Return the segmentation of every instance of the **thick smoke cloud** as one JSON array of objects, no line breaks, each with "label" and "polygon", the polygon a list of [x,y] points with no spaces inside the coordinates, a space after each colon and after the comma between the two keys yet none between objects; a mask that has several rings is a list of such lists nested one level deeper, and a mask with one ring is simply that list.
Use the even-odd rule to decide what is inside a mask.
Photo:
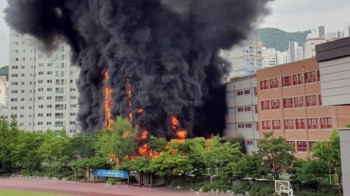
[{"label": "thick smoke cloud", "polygon": [[[107,70],[110,79],[109,84],[113,90],[112,98],[113,104],[112,113],[114,117],[118,115],[126,117],[129,112],[133,113],[133,122],[147,129],[155,136],[170,138],[176,137],[169,126],[169,117],[173,115],[178,117],[182,127],[189,130],[189,136],[204,135],[208,132],[218,133],[224,129],[226,109],[225,96],[225,88],[222,82],[223,77],[229,72],[230,65],[218,56],[220,49],[228,49],[246,38],[253,29],[258,18],[267,14],[267,0],[8,0],[9,6],[5,10],[5,19],[12,28],[21,33],[33,35],[44,44],[47,50],[52,50],[58,38],[63,38],[73,49],[73,59],[81,68],[79,83],[80,99],[79,97],[80,110],[78,118],[85,132],[90,132],[102,128],[104,119],[103,74]],[[128,99],[126,95],[126,78],[132,86],[132,108],[127,107]],[[136,113],[139,108],[143,108],[144,112],[141,116]]]}]

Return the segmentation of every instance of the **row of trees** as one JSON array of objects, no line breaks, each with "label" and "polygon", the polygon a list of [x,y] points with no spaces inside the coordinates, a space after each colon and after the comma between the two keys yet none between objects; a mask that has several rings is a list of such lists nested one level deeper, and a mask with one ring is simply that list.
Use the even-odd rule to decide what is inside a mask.
[{"label": "row of trees", "polygon": [[203,138],[195,138],[182,141],[173,140],[169,142],[161,138],[150,137],[148,145],[142,146],[143,150],[148,150],[148,156],[137,156],[140,149],[137,139],[137,128],[133,127],[127,120],[118,117],[111,129],[75,137],[67,137],[64,131],[56,132],[48,131],[44,133],[32,133],[18,130],[16,119],[12,119],[11,124],[0,120],[0,173],[6,173],[22,171],[41,172],[45,171],[51,173],[54,167],[59,171],[65,166],[70,166],[71,170],[74,168],[93,169],[113,168],[122,170],[142,172],[164,177],[181,174],[195,176],[195,180],[200,180],[210,171],[209,176],[213,177],[216,169],[221,170],[220,177],[223,183],[229,183],[238,178],[263,178],[270,174],[275,179],[279,179],[282,173],[290,173],[296,182],[304,184],[314,182],[318,191],[322,182],[328,174],[337,174],[341,180],[340,146],[338,133],[334,131],[330,140],[330,146],[325,142],[317,142],[312,148],[312,159],[306,161],[296,160],[294,156],[294,147],[287,143],[283,137],[275,138],[273,132],[264,132],[264,138],[259,141],[258,151],[250,155],[243,154],[241,143],[237,141],[217,136],[207,140]]}]

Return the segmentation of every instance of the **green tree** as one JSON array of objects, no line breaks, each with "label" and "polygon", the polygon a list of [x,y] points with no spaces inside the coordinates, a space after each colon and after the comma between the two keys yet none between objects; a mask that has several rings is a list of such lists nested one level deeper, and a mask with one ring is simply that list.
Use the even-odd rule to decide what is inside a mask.
[{"label": "green tree", "polygon": [[49,172],[51,172],[52,167],[53,163],[57,164],[57,161],[61,158],[70,154],[69,150],[69,139],[62,130],[62,132],[55,132],[48,130],[43,135],[44,139],[37,152],[42,157],[49,163]]},{"label": "green tree", "polygon": [[328,146],[328,142],[322,141],[317,142],[313,145],[312,152],[313,157],[317,158],[324,165],[327,170],[328,174],[336,173],[338,175],[339,185],[339,191],[341,191],[341,177],[342,179],[341,161],[340,144],[339,135],[338,131],[334,130],[333,129],[332,134],[330,140],[330,146]]},{"label": "green tree", "polygon": [[270,170],[271,174],[274,176],[275,180],[278,180],[281,173],[288,168],[289,168],[295,159],[296,158],[292,155],[296,152],[295,151],[294,147],[288,144],[287,144],[285,139],[281,137],[275,138],[274,136],[274,132],[264,132],[264,138],[259,141],[258,149],[259,147],[258,154],[263,158],[262,160],[263,166]]},{"label": "green tree", "polygon": [[98,156],[105,157],[109,157],[114,155],[117,163],[122,163],[122,162],[126,156],[132,156],[138,153],[137,152],[138,146],[135,137],[138,127],[133,127],[131,123],[127,119],[123,119],[120,117],[118,117],[113,125],[112,124],[111,130],[105,130],[100,133],[97,139],[96,144],[96,148]]},{"label": "green tree", "polygon": [[1,120],[0,123],[0,173],[5,173],[10,171],[11,170],[11,166],[10,155],[11,152],[9,147],[11,139],[10,140],[11,135],[10,133],[9,126],[6,120]]},{"label": "green tree", "polygon": [[95,145],[97,138],[98,134],[96,133],[87,133],[89,134],[80,135],[73,137],[70,141],[70,145],[72,152],[74,156],[78,156],[82,158],[91,158],[95,156]]},{"label": "green tree", "polygon": [[226,166],[226,170],[232,173],[233,176],[240,178],[248,177],[253,178],[261,178],[264,176],[270,171],[266,169],[266,168],[262,166],[261,162],[262,158],[259,154],[255,153],[251,154],[253,155],[244,155],[238,162],[234,162],[230,163]]},{"label": "green tree", "polygon": [[320,189],[322,180],[325,178],[325,173],[326,175],[327,168],[325,165],[325,164],[318,160],[310,160],[306,162],[305,162],[300,169],[298,169],[297,173],[299,180],[303,183],[314,183],[319,194],[321,192]]},{"label": "green tree", "polygon": [[191,161],[188,156],[177,153],[173,154],[172,152],[163,152],[161,156],[157,158],[153,159],[151,159],[150,164],[150,169],[148,170],[159,176],[164,177],[175,175],[182,173],[184,173],[192,169],[191,165]]}]

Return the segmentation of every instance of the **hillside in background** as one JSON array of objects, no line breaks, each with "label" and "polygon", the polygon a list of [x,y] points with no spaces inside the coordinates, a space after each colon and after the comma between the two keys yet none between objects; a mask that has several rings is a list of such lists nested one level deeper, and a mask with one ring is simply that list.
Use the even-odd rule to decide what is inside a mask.
[{"label": "hillside in background", "polygon": [[9,66],[4,66],[0,68],[0,76],[6,76],[8,80],[8,74]]},{"label": "hillside in background", "polygon": [[306,40],[307,34],[311,32],[310,31],[296,32],[286,32],[282,30],[274,28],[261,28],[263,29],[258,29],[258,32],[257,32],[260,37],[264,47],[271,48],[275,48],[280,51],[284,51],[288,50],[288,43],[294,41],[298,42],[299,46],[303,46],[304,48],[304,44]]}]

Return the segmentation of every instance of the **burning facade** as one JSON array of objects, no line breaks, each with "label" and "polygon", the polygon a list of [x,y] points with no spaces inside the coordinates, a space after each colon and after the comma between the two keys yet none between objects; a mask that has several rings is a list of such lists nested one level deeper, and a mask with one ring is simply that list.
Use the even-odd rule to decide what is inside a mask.
[{"label": "burning facade", "polygon": [[205,136],[209,133],[221,133],[225,128],[226,102],[225,98],[226,92],[222,79],[230,70],[230,65],[218,56],[219,50],[230,48],[247,37],[260,16],[267,14],[267,0],[144,0],[140,1],[122,0],[52,0],[48,1],[40,0],[25,1],[21,0],[9,0],[5,18],[9,25],[18,32],[31,35],[40,40],[45,50],[49,51],[54,48],[58,39],[64,39],[73,49],[72,59],[81,68],[79,83],[79,98],[80,110],[78,118],[85,132],[99,130],[104,127],[110,127],[117,115],[127,118],[140,128],[137,138],[140,142],[140,154],[144,154],[148,148],[145,142],[150,135],[172,139],[182,140],[193,136]]}]

